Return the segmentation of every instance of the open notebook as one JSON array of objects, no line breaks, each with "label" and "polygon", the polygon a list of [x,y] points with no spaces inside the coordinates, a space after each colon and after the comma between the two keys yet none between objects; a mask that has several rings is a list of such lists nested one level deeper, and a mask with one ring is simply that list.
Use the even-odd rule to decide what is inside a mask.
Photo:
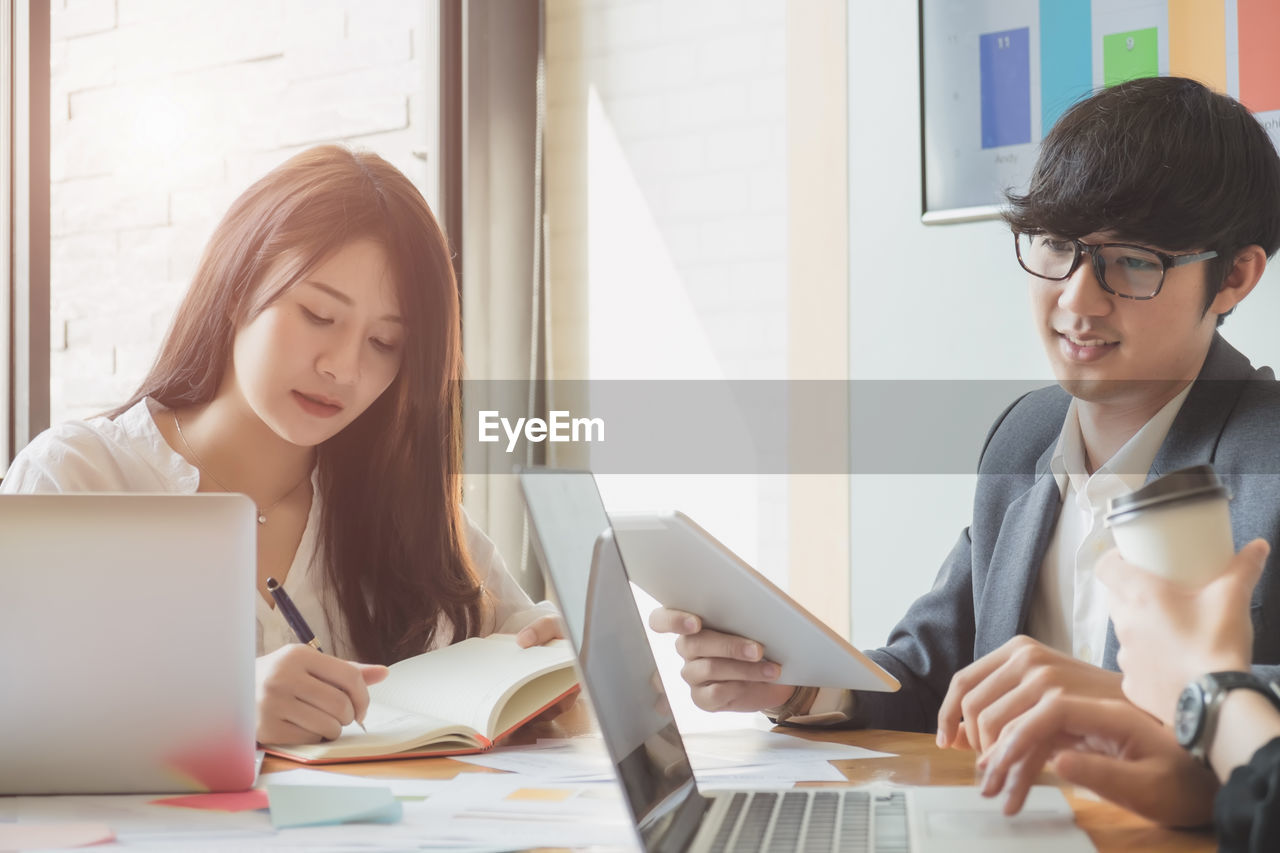
[{"label": "open notebook", "polygon": [[578,690],[570,645],[562,640],[526,649],[519,648],[512,634],[498,634],[471,639],[394,663],[386,680],[370,687],[371,702],[364,721],[366,732],[354,723],[345,727],[339,739],[312,745],[265,745],[265,751],[305,763],[324,763],[483,752],[528,721]]}]

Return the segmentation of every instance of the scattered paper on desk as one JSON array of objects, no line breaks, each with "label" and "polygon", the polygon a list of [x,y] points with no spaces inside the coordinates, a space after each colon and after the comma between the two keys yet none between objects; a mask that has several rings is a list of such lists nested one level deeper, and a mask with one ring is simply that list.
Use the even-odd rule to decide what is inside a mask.
[{"label": "scattered paper on desk", "polygon": [[695,777],[699,786],[703,788],[781,788],[790,787],[798,782],[846,782],[848,777],[827,761],[809,761],[783,764],[774,764],[721,768],[695,769]]},{"label": "scattered paper on desk", "polygon": [[[844,781],[846,776],[829,761],[893,757],[891,754],[843,744],[809,740],[780,733],[748,729],[693,734],[685,740],[691,764],[699,783],[721,788],[735,785],[745,787],[786,787],[796,782],[819,781]],[[535,778],[573,782],[612,781],[616,778],[601,737],[593,736],[570,738],[542,738],[533,746],[497,750],[477,755],[457,756],[455,760]]]},{"label": "scattered paper on desk", "polygon": [[151,800],[151,804],[214,811],[233,812],[267,809],[269,805],[266,790],[255,789],[243,792],[225,793],[210,793],[173,797]]},{"label": "scattered paper on desk", "polygon": [[[134,795],[80,795],[0,797],[0,823],[55,824],[65,825],[90,823],[110,826],[120,844],[131,845],[140,840],[187,837],[193,833],[227,835],[272,832],[269,815],[262,811],[227,812],[167,807],[152,804],[155,794]],[[169,842],[170,849],[185,849],[175,840]]]},{"label": "scattered paper on desk", "polygon": [[521,849],[544,847],[632,847],[635,836],[617,783],[567,783],[510,774],[466,773],[455,778],[449,789],[421,804],[405,804],[405,826],[427,828],[423,835],[439,842],[451,842],[453,847],[489,846],[494,848]]},{"label": "scattered paper on desk", "polygon": [[455,760],[492,769],[546,779],[582,781],[611,781],[616,778],[601,740],[597,738],[571,738],[554,740],[531,747],[509,748],[474,755],[454,756]]},{"label": "scattered paper on desk", "polygon": [[67,848],[80,847],[113,841],[116,835],[109,826],[103,824],[83,823],[38,824],[26,823],[0,823],[0,851],[54,848]]},{"label": "scattered paper on desk", "polygon": [[[738,729],[693,734],[683,738],[692,765],[697,769],[792,763],[798,761],[824,761],[889,758],[895,754],[875,751],[853,745],[811,740],[775,732],[747,729]],[[535,749],[556,749],[581,756],[585,762],[589,757],[606,756],[603,740],[597,736],[581,736],[572,738],[540,738]],[[520,761],[519,755],[536,760],[536,754],[528,747],[519,750],[496,751],[476,756],[459,756],[456,760],[471,760],[476,763],[489,759],[499,762],[504,759]]]},{"label": "scattered paper on desk", "polygon": [[782,764],[800,761],[822,760],[827,761],[895,757],[890,753],[879,752],[856,746],[817,740],[811,740],[777,732],[743,729],[696,733],[683,738],[694,768],[707,766],[700,760],[705,757],[743,765]]},{"label": "scattered paper on desk", "polygon": [[263,786],[276,785],[291,785],[369,787],[389,788],[396,798],[419,798],[428,797],[448,787],[452,780],[444,779],[423,779],[356,775],[306,768],[274,772],[262,775],[260,782]]},{"label": "scattered paper on desk", "polygon": [[572,798],[575,792],[571,789],[561,788],[544,788],[532,787],[518,789],[507,796],[505,800],[512,801],[557,802],[563,802]]},{"label": "scattered paper on desk", "polygon": [[388,787],[297,785],[285,785],[269,784],[267,788],[270,806],[272,824],[277,828],[338,824],[352,822],[395,823],[402,818],[402,806]]},{"label": "scattered paper on desk", "polygon": [[425,808],[435,810],[467,811],[478,808],[534,813],[541,815],[555,814],[559,816],[593,814],[598,811],[624,816],[622,794],[617,785],[612,783],[583,783],[534,778],[518,774],[488,773],[464,773],[454,778],[447,790],[429,800]]}]

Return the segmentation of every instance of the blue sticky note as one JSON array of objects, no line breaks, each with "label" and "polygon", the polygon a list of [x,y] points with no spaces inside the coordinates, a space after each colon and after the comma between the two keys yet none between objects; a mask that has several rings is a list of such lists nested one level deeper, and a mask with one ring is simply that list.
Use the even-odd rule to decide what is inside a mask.
[{"label": "blue sticky note", "polygon": [[277,828],[336,824],[354,822],[396,823],[402,818],[402,806],[388,787],[297,785],[268,785],[267,789],[272,825]]},{"label": "blue sticky note", "polygon": [[1023,28],[983,34],[979,38],[981,114],[981,145],[982,149],[1031,142],[1031,122],[1029,28]]}]

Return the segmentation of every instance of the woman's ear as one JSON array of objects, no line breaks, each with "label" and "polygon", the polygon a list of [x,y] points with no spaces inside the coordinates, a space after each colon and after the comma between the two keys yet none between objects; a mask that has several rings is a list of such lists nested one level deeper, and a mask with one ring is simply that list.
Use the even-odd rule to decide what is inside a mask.
[{"label": "woman's ear", "polygon": [[1209,312],[1220,315],[1229,311],[1237,305],[1254,289],[1266,268],[1267,258],[1265,251],[1259,245],[1249,245],[1237,251],[1233,257],[1231,266],[1220,289],[1209,308]]}]

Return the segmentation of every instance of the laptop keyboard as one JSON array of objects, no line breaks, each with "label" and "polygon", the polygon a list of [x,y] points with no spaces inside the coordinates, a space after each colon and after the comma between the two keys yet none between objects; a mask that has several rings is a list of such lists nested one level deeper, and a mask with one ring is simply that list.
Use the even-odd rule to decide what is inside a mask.
[{"label": "laptop keyboard", "polygon": [[734,793],[710,848],[711,853],[818,853],[823,850],[844,853],[909,853],[906,800],[903,792],[892,792],[886,797],[874,797],[867,791],[826,791],[815,789],[809,791]]}]

